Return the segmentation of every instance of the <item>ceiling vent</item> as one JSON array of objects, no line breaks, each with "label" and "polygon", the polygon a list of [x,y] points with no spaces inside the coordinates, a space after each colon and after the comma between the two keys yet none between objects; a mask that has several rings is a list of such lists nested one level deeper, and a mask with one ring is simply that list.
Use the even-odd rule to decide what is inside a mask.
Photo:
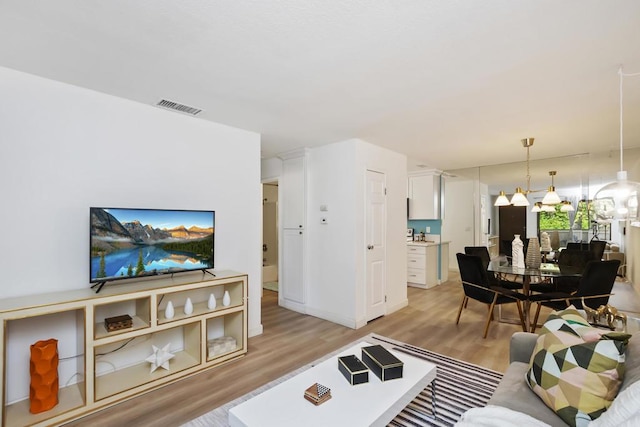
[{"label": "ceiling vent", "polygon": [[163,108],[195,116],[202,112],[202,109],[200,109],[182,104],[173,101],[162,99],[156,105]]}]

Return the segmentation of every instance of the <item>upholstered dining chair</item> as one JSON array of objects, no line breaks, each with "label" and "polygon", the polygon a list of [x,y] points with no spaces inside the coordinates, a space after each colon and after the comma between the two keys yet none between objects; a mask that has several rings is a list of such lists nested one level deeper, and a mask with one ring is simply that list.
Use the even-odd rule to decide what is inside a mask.
[{"label": "upholstered dining chair", "polygon": [[588,244],[579,242],[567,242],[566,245],[566,249],[573,250],[588,250]]},{"label": "upholstered dining chair", "polygon": [[592,240],[589,244],[589,249],[592,254],[592,258],[595,260],[601,260],[603,257],[607,242],[603,240]]},{"label": "upholstered dining chair", "polygon": [[516,303],[523,329],[526,331],[521,302],[526,298],[524,295],[509,289],[490,285],[486,268],[479,256],[456,253],[464,292],[464,296],[457,315],[456,323],[458,325],[462,311],[469,299],[476,300],[488,306],[488,313],[483,338],[486,338],[493,315],[493,310],[496,305],[512,303]]},{"label": "upholstered dining chair", "polygon": [[[480,257],[480,258],[485,269],[487,269],[491,260],[488,250],[487,246],[466,246],[464,249],[466,255],[474,255]],[[488,280],[491,286],[500,286],[509,289],[515,290],[523,288],[523,283],[514,281],[505,280],[505,279],[496,277],[495,273],[487,271]]]},{"label": "upholstered dining chair", "polygon": [[542,305],[556,310],[561,310],[573,304],[578,309],[583,307],[582,301],[591,308],[596,309],[601,305],[607,305],[617,275],[617,271],[620,264],[620,260],[599,261],[593,260],[588,262],[583,274],[579,280],[579,284],[577,290],[573,292],[552,292],[533,295],[529,297],[529,302],[537,304],[536,312],[533,323],[533,333],[535,329]]},{"label": "upholstered dining chair", "polygon": [[[537,283],[533,283],[529,286],[531,291],[541,293],[559,291],[570,293],[577,289],[580,279],[576,277],[559,277],[549,281]],[[583,272],[586,266],[589,261],[593,260],[593,253],[587,250],[573,249],[565,249],[560,252],[558,259],[557,264],[561,266],[567,266],[576,267]]]}]

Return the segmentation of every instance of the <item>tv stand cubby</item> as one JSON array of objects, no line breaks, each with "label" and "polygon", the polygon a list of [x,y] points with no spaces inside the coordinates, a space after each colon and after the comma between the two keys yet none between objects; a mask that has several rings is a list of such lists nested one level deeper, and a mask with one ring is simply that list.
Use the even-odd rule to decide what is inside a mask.
[{"label": "tv stand cubby", "polygon": [[[149,278],[108,285],[97,295],[90,289],[67,291],[0,300],[0,318],[2,322],[0,348],[3,360],[0,415],[2,426],[46,426],[62,424],[143,393],[245,355],[247,351],[247,275],[229,271],[216,271],[214,276],[196,272],[158,278]],[[58,339],[59,365],[59,403],[52,409],[35,415],[29,412],[29,346],[38,340]],[[168,370],[160,367],[151,372],[151,364],[146,360],[153,354],[152,347],[163,349],[167,347],[171,356]],[[111,331],[105,326],[105,318],[126,315],[131,317],[131,326]],[[226,345],[210,352],[209,341],[222,338]],[[210,310],[208,301],[212,293],[215,297],[217,305]],[[174,316],[165,314],[169,300],[173,306]],[[230,303],[223,306],[223,294],[229,293]],[[193,309],[184,309],[188,297]]]}]

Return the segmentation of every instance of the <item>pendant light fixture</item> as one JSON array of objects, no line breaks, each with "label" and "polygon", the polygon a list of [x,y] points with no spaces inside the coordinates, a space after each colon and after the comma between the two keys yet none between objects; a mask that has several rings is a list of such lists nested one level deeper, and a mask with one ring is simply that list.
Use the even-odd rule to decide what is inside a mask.
[{"label": "pendant light fixture", "polygon": [[592,203],[597,221],[611,222],[613,220],[632,220],[638,218],[638,197],[640,193],[640,184],[629,180],[623,166],[623,141],[624,137],[623,120],[623,83],[624,77],[640,76],[640,73],[628,74],[624,74],[622,65],[618,70],[619,78],[619,108],[620,116],[619,120],[620,160],[620,169],[617,173],[615,182],[607,184],[598,191],[595,195]]},{"label": "pendant light fixture", "polygon": [[571,212],[575,211],[575,209],[571,203],[571,202],[564,200],[566,201],[562,201],[562,205],[560,209],[561,212]]},{"label": "pendant light fixture", "polygon": [[549,205],[555,205],[561,203],[561,200],[555,190],[554,181],[554,177],[557,172],[555,171],[550,171],[549,174],[552,180],[552,183],[542,201],[542,204]]},{"label": "pendant light fixture", "polygon": [[494,206],[505,206],[510,205],[510,202],[506,195],[504,191],[500,191],[499,195],[494,204]]},{"label": "pendant light fixture", "polygon": [[[527,149],[526,168],[527,168],[526,183],[526,191],[521,187],[517,187],[510,201],[507,197],[504,191],[500,191],[499,195],[495,201],[494,206],[505,206],[509,205],[518,206],[529,206],[530,203],[527,197],[528,193],[544,191],[545,190],[530,190],[530,183],[531,178],[530,173],[530,157],[529,148],[534,144],[534,138],[526,138],[521,140],[522,145]],[[552,183],[542,202],[542,204],[536,203],[532,209],[532,212],[536,212],[545,211],[544,205],[554,206],[562,202],[555,190],[554,181],[554,177],[557,172],[555,171],[550,171],[549,174],[552,179]],[[548,211],[556,211],[552,206],[551,210],[545,210]]]}]

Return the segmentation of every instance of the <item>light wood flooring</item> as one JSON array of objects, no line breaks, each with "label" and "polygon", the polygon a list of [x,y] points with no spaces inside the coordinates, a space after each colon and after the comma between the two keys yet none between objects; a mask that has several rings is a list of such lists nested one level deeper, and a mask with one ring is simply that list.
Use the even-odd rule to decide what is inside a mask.
[{"label": "light wood flooring", "polygon": [[[463,294],[457,277],[431,290],[408,288],[409,307],[370,322],[363,328],[355,330],[313,317],[287,310],[277,306],[277,293],[265,289],[262,304],[263,334],[249,339],[247,356],[119,404],[69,424],[73,426],[178,426],[322,356],[372,332],[502,372],[508,366],[508,348],[510,336],[521,328],[517,325],[493,321],[486,339],[481,337],[488,307],[472,300],[463,312],[458,326],[454,322]],[[640,314],[640,299],[629,283],[616,283],[612,305]],[[504,310],[503,317],[517,317],[515,308]],[[540,318],[545,318],[547,312],[543,311]]]}]

